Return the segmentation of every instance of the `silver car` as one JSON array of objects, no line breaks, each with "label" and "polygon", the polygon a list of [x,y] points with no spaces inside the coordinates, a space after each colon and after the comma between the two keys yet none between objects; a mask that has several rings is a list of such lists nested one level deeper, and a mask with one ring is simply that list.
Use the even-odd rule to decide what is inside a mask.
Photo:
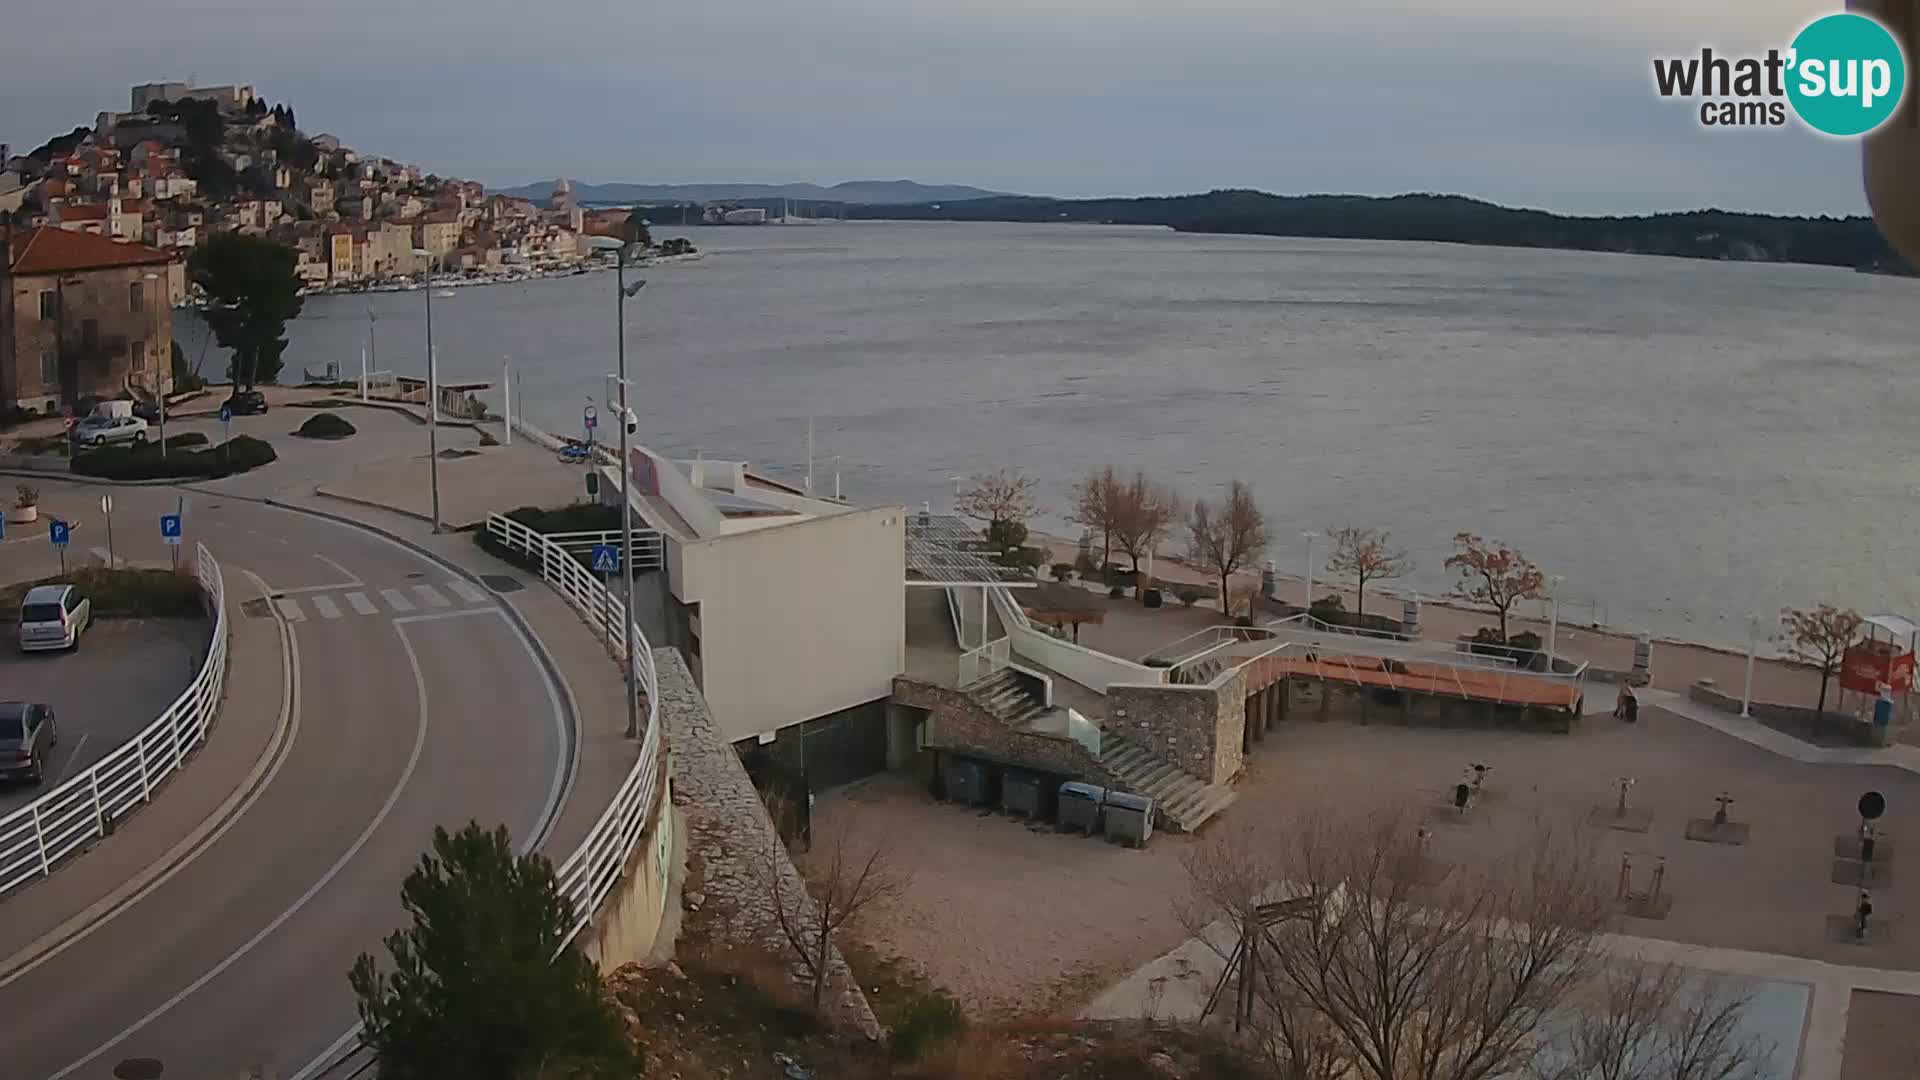
[{"label": "silver car", "polygon": [[53,710],[47,705],[12,701],[0,703],[0,780],[23,780],[34,785],[40,784],[45,776],[47,755],[58,739],[57,723]]},{"label": "silver car", "polygon": [[28,591],[22,604],[18,629],[18,647],[23,652],[78,648],[80,637],[90,624],[91,602],[72,585],[41,585]]},{"label": "silver car", "polygon": [[136,416],[91,416],[82,421],[75,429],[73,436],[76,442],[84,446],[98,447],[118,442],[144,443],[147,439],[149,429],[146,421]]}]

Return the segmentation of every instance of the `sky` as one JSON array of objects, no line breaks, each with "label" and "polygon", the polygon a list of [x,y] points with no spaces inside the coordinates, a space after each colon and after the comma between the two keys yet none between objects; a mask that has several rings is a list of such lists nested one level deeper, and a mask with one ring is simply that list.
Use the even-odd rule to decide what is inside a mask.
[{"label": "sky", "polygon": [[592,182],[781,182],[903,178],[1064,197],[1181,193],[1233,186],[1291,193],[1445,191],[1568,213],[1633,213],[1708,207],[1776,213],[1864,213],[1856,146],[1792,128],[1708,131],[1690,105],[1653,94],[1651,58],[1785,45],[1804,22],[1841,6],[1800,0],[1384,0],[815,0],[736,0],[723,4],[661,4],[651,0],[463,1],[65,0],[11,6],[0,41],[0,138],[22,152],[109,109],[125,109],[130,84],[167,79],[251,83],[270,100],[293,105],[303,130],[332,132],[356,148],[502,187],[564,175]]}]

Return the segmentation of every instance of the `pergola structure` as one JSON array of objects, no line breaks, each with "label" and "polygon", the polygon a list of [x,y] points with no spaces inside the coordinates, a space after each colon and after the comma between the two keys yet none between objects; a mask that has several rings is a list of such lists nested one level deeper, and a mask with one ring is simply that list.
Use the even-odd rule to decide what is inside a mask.
[{"label": "pergola structure", "polygon": [[1007,638],[987,640],[991,589],[1032,588],[1036,585],[1021,569],[992,563],[986,556],[989,550],[980,530],[965,518],[949,515],[937,515],[925,508],[908,516],[906,523],[906,585],[910,587],[979,590],[979,640],[969,645],[964,634],[966,618],[960,617],[956,630],[961,648],[962,684],[991,673],[1011,661]]}]

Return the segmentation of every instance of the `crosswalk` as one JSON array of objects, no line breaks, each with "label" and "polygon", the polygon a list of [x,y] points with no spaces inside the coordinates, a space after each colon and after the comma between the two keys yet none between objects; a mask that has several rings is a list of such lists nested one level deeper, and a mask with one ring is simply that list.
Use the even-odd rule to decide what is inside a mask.
[{"label": "crosswalk", "polygon": [[415,584],[405,591],[399,588],[367,588],[341,591],[338,595],[322,592],[314,592],[298,596],[284,594],[274,598],[273,603],[280,615],[289,622],[305,622],[311,617],[326,620],[394,614],[408,614],[420,611],[444,611],[459,607],[492,604],[493,600],[485,591],[464,580],[454,579],[440,584]]}]

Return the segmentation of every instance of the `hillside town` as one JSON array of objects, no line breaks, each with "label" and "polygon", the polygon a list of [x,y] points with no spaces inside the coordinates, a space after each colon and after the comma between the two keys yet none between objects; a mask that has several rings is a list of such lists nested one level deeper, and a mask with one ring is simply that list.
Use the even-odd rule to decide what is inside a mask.
[{"label": "hillside town", "polygon": [[[303,135],[289,107],[269,104],[249,85],[196,86],[165,81],[131,87],[127,111],[101,111],[90,128],[78,128],[23,156],[0,147],[0,213],[14,228],[50,227],[93,234],[185,256],[211,234],[233,232],[268,237],[297,251],[300,277],[310,290],[356,289],[416,277],[424,271],[479,276],[570,270],[586,257],[588,234],[617,230],[626,214],[583,212],[562,181],[544,208],[527,199],[488,194],[479,182],[443,177],[391,159],[357,152],[332,134]],[[169,278],[174,304],[187,300],[185,274],[176,269]]]}]

